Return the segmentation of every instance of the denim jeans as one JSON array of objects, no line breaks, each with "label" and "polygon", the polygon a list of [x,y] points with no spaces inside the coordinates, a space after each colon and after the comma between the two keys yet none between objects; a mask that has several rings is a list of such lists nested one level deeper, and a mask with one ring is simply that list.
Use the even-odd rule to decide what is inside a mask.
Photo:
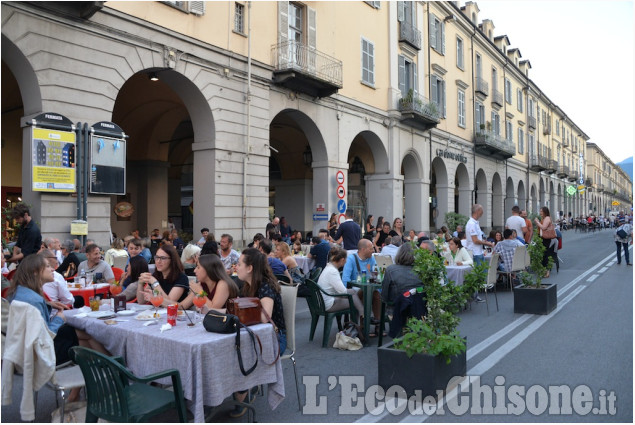
[{"label": "denim jeans", "polygon": [[630,264],[628,243],[624,243],[617,241],[616,240],[616,245],[617,263],[620,264],[621,262],[621,256],[622,246],[624,249],[624,254],[626,261],[627,264]]},{"label": "denim jeans", "polygon": [[476,264],[474,265],[479,265],[485,261],[484,256],[485,255],[474,255],[473,258],[473,262]]},{"label": "denim jeans", "polygon": [[280,355],[282,355],[286,349],[287,343],[286,330],[279,330],[278,333],[278,338],[280,349]]}]

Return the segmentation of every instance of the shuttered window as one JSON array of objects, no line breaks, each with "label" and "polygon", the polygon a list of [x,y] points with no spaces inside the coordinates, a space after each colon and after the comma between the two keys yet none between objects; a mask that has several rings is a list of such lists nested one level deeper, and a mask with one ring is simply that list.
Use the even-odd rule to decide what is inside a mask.
[{"label": "shuttered window", "polygon": [[439,109],[441,118],[445,118],[446,116],[445,90],[445,82],[437,76],[433,75],[430,79],[431,83],[430,95],[431,101],[435,103]]},{"label": "shuttered window", "polygon": [[429,42],[431,47],[441,54],[445,54],[445,50],[444,23],[437,18],[434,14],[430,14],[429,17]]},{"label": "shuttered window", "polygon": [[518,130],[518,153],[520,154],[524,154],[524,133],[521,127]]},{"label": "shuttered window", "polygon": [[507,103],[511,105],[512,103],[512,91],[511,82],[509,79],[505,78],[505,99]]},{"label": "shuttered window", "polygon": [[463,40],[459,37],[458,36],[456,40],[457,54],[457,67],[463,70],[464,68],[464,61],[463,44]]},{"label": "shuttered window", "polygon": [[361,66],[362,82],[369,85],[374,86],[374,43],[363,38],[361,40],[361,50],[362,62]]},{"label": "shuttered window", "polygon": [[407,96],[409,91],[412,89],[415,94],[418,90],[417,73],[417,68],[416,64],[409,60],[405,57],[403,55],[399,55],[398,60],[398,70],[399,88],[401,92],[403,97]]},{"label": "shuttered window", "polygon": [[518,111],[522,113],[523,111],[523,104],[524,106],[523,98],[523,94],[521,89],[517,89],[517,107]]},{"label": "shuttered window", "polygon": [[463,128],[467,127],[466,126],[465,93],[465,91],[459,89],[458,92],[458,125]]}]

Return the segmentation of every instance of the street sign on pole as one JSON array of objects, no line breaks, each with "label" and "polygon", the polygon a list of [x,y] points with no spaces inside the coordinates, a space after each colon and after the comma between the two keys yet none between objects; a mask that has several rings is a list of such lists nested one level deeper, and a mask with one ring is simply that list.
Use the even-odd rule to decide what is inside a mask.
[{"label": "street sign on pole", "polygon": [[345,195],[345,189],[344,187],[340,185],[337,189],[337,195],[339,199],[344,199]]},{"label": "street sign on pole", "polygon": [[337,204],[337,206],[338,212],[343,213],[347,212],[346,211],[346,202],[342,199],[340,199]]}]

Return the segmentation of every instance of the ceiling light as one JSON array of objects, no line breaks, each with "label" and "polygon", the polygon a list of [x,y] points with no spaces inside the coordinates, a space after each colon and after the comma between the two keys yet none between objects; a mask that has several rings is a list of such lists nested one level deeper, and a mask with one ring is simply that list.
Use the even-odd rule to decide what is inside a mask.
[{"label": "ceiling light", "polygon": [[154,82],[159,80],[157,73],[154,72],[149,74],[149,79]]}]

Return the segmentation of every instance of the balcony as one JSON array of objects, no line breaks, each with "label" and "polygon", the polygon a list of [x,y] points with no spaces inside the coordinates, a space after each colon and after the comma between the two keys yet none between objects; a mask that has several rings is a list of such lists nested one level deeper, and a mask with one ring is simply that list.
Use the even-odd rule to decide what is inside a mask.
[{"label": "balcony", "polygon": [[485,96],[489,96],[489,87],[488,82],[483,79],[484,78],[476,77],[476,85],[475,83],[476,89],[476,93],[480,93]]},{"label": "balcony", "polygon": [[404,22],[400,22],[399,31],[399,42],[404,42],[416,49],[419,50],[421,49],[421,32],[414,26],[410,23]]},{"label": "balcony", "polygon": [[499,108],[503,106],[503,94],[494,88],[492,91],[492,105],[497,105]]},{"label": "balcony", "polygon": [[573,153],[577,153],[578,151],[578,149],[577,144],[573,143],[571,148]]},{"label": "balcony", "polygon": [[407,124],[420,129],[425,130],[436,127],[440,120],[440,111],[438,105],[434,102],[430,101],[424,97],[417,94],[411,89],[404,98],[399,99],[398,105],[398,109],[401,113],[401,121]]},{"label": "balcony", "polygon": [[605,186],[602,184],[596,184],[597,191],[600,193],[604,192],[605,190]]},{"label": "balcony", "polygon": [[572,170],[569,175],[567,179],[571,182],[577,182],[579,179],[579,172],[574,170]]},{"label": "balcony", "polygon": [[566,178],[569,174],[569,167],[565,165],[561,165],[558,167],[557,176],[560,178]]},{"label": "balcony", "polygon": [[592,187],[593,185],[593,180],[590,178],[586,178],[584,184],[588,187]]},{"label": "balcony", "polygon": [[556,172],[558,169],[558,165],[557,161],[551,159],[547,159],[549,160],[546,160],[546,170],[545,170],[548,174],[552,174]]},{"label": "balcony", "polygon": [[543,171],[547,169],[547,161],[544,157],[536,155],[531,155],[529,159],[529,166],[532,171],[536,171],[538,172]]},{"label": "balcony", "polygon": [[474,140],[476,152],[486,155],[495,159],[504,160],[513,157],[516,153],[516,149],[514,143],[491,131],[481,130],[476,134]]},{"label": "balcony", "polygon": [[536,129],[536,118],[531,116],[529,116],[528,119],[528,125],[529,129]]},{"label": "balcony", "polygon": [[543,135],[551,135],[551,124],[547,124],[543,126]]},{"label": "balcony", "polygon": [[570,145],[569,140],[568,138],[564,138],[563,136],[562,143],[563,147],[568,147]]},{"label": "balcony", "polygon": [[327,97],[337,92],[342,86],[342,62],[315,49],[295,41],[288,41],[272,46],[271,52],[274,69],[273,74],[273,82],[294,91],[305,93],[313,97]]}]

